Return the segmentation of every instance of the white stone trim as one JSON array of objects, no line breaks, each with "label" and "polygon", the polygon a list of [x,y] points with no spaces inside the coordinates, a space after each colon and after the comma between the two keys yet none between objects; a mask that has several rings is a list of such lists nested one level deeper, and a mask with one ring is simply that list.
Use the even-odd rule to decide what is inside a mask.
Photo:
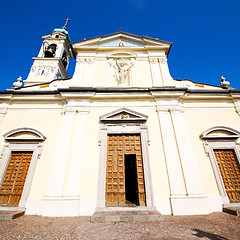
[{"label": "white stone trim", "polygon": [[[26,207],[26,204],[30,189],[37,161],[41,153],[42,149],[42,145],[40,142],[39,138],[34,139],[30,138],[30,139],[25,138],[23,142],[22,139],[18,139],[16,138],[14,142],[13,140],[15,139],[11,138],[11,142],[5,144],[1,155],[0,164],[0,186],[1,186],[8,166],[11,158],[11,153],[14,151],[29,151],[33,152],[33,153],[29,168],[25,182],[21,198],[18,207]],[[5,136],[9,136],[9,133],[13,133],[22,132],[22,130],[27,128],[18,128],[20,129],[15,129],[3,135]],[[34,129],[32,129],[34,133],[38,132],[41,136],[45,136],[43,134],[38,131]],[[42,139],[43,140],[46,138]]]},{"label": "white stone trim", "polygon": [[99,141],[100,149],[99,175],[98,184],[98,189],[97,208],[105,208],[105,196],[106,174],[106,168],[107,146],[107,138],[108,134],[140,134],[141,138],[142,154],[144,173],[145,187],[146,199],[146,203],[147,207],[154,207],[153,194],[151,180],[150,164],[149,161],[148,146],[149,142],[147,125],[143,124],[134,124],[127,123],[123,124],[106,124],[101,126],[100,129]]},{"label": "white stone trim", "polygon": [[[24,128],[18,128],[10,131],[4,134],[3,135],[6,141],[14,141],[25,140],[38,141],[42,141],[46,139],[46,138],[42,133],[35,129],[26,127]],[[13,135],[17,134],[23,134],[25,133],[30,133],[36,135],[33,137],[29,137],[19,138]]]},{"label": "white stone trim", "polygon": [[[210,128],[206,130],[201,134],[201,138],[206,139],[216,139],[223,138],[236,139],[240,137],[240,132],[232,128],[223,126],[216,126],[211,128]],[[214,135],[210,135],[211,133],[219,131],[226,132],[226,134],[218,134],[220,133]]]}]

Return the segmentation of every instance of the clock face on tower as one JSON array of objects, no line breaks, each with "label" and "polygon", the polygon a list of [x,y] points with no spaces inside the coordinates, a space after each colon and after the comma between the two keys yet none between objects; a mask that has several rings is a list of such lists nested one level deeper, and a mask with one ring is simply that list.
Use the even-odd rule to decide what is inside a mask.
[{"label": "clock face on tower", "polygon": [[47,75],[49,71],[49,67],[43,66],[42,67],[38,67],[37,74],[38,75]]}]

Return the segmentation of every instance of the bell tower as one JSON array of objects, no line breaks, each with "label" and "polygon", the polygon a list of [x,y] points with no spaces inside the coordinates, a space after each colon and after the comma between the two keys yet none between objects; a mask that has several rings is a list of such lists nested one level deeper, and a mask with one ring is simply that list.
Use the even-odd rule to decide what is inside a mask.
[{"label": "bell tower", "polygon": [[30,71],[27,79],[23,81],[25,86],[40,83],[49,82],[55,79],[61,79],[68,78],[67,71],[69,61],[72,57],[72,53],[70,47],[70,39],[69,34],[66,27],[67,22],[71,20],[67,18],[64,27],[60,28],[55,28],[51,34],[42,37],[43,41],[41,48],[37,57],[33,57],[34,61]]}]

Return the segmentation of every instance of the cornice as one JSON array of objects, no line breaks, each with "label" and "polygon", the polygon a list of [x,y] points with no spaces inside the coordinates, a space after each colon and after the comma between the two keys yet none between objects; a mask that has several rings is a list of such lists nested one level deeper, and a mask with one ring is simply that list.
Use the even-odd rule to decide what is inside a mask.
[{"label": "cornice", "polygon": [[76,97],[80,98],[87,97],[96,97],[100,98],[107,97],[117,98],[121,97],[131,98],[135,97],[140,98],[167,98],[174,98],[178,97],[184,100],[219,100],[219,99],[223,100],[240,99],[240,91],[219,90],[189,90],[186,88],[166,87],[146,88],[103,88],[81,87],[64,88],[60,88],[56,90],[42,90],[44,91],[35,90],[31,91],[29,86],[28,90],[23,90],[19,91],[13,90],[4,91],[0,91],[0,99],[3,100],[9,100],[7,99],[16,100],[25,99],[30,100],[45,99],[58,100],[64,97]]}]

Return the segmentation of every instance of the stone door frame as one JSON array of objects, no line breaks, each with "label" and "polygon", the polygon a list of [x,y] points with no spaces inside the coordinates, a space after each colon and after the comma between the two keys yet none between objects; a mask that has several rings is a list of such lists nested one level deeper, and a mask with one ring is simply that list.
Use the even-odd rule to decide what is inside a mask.
[{"label": "stone door frame", "polygon": [[[29,167],[21,197],[18,207],[22,207],[25,208],[30,189],[37,161],[42,151],[42,146],[41,141],[45,141],[45,136],[38,131],[34,129],[28,128],[21,128],[10,131],[3,135],[6,142],[3,148],[3,150],[0,156],[0,188],[3,182],[11,157],[13,151],[23,152],[26,151],[33,152],[32,158]],[[18,137],[19,134],[23,137]]]},{"label": "stone door frame", "polygon": [[99,172],[98,185],[98,189],[97,208],[105,208],[105,202],[106,180],[106,170],[107,148],[107,140],[108,134],[140,134],[141,138],[142,156],[144,175],[145,186],[146,202],[146,207],[154,207],[153,195],[151,177],[148,148],[149,142],[147,125],[139,123],[132,124],[130,123],[120,123],[118,124],[103,124],[100,128],[100,135],[99,139],[100,151]]},{"label": "stone door frame", "polygon": [[234,129],[228,127],[222,126],[217,126],[209,129],[203,132],[200,136],[201,138],[205,140],[205,142],[203,143],[205,151],[208,155],[210,159],[213,170],[216,180],[220,195],[222,199],[223,204],[227,204],[230,203],[229,199],[226,192],[224,184],[222,178],[220,170],[218,166],[217,160],[214,153],[214,149],[230,149],[234,150],[237,160],[240,166],[240,145],[237,141],[240,136],[240,132]]}]

